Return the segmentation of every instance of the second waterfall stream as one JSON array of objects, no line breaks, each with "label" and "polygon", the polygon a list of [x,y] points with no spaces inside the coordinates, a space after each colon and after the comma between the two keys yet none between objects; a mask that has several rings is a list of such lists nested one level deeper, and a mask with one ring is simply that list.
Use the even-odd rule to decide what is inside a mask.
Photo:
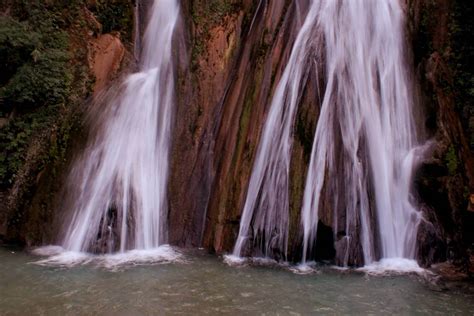
[{"label": "second waterfall stream", "polygon": [[296,39],[288,63],[275,91],[257,151],[242,217],[239,234],[232,257],[260,256],[286,260],[288,251],[289,221],[289,182],[292,141],[296,113],[306,82],[307,72],[313,64],[323,65],[321,74],[315,74],[324,84],[320,97],[321,101],[306,181],[300,218],[300,257],[303,264],[314,259],[318,250],[316,246],[319,218],[323,208],[330,211],[337,263],[341,265],[369,265],[380,260],[385,264],[416,269],[415,254],[417,229],[422,215],[416,208],[411,192],[414,170],[424,147],[418,140],[414,120],[413,88],[405,42],[405,14],[399,0],[354,0],[348,1],[314,0]]}]

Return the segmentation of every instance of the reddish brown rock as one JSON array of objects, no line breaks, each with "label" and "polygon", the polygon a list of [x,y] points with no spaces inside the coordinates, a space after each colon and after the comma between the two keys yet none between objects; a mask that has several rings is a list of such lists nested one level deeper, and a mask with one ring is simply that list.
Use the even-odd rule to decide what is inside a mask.
[{"label": "reddish brown rock", "polygon": [[123,61],[125,53],[125,48],[118,36],[110,34],[104,34],[91,41],[89,45],[89,65],[96,79],[93,90],[95,94],[102,90],[110,81],[116,77]]},{"label": "reddish brown rock", "polygon": [[[180,92],[170,182],[170,242],[180,245],[202,245],[213,251],[221,252],[230,251],[236,238],[250,174],[265,116],[271,101],[272,92],[282,73],[298,28],[297,7],[289,1],[261,1],[258,5],[248,2],[240,4],[239,10],[235,10],[224,16],[221,20],[207,28],[204,23],[190,25],[194,49],[199,46],[204,49],[191,52],[191,74],[184,77]],[[200,21],[199,11],[194,7],[194,20]]]}]

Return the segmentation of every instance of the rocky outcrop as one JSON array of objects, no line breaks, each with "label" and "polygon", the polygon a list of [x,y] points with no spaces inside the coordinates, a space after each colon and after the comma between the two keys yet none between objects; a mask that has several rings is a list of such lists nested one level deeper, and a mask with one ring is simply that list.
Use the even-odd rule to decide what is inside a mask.
[{"label": "rocky outcrop", "polygon": [[429,137],[433,142],[432,150],[418,172],[416,188],[420,198],[426,221],[421,224],[419,235],[419,260],[425,265],[448,259],[467,266],[468,252],[473,242],[471,231],[474,223],[474,214],[470,210],[470,197],[474,191],[474,167],[472,157],[472,149],[469,145],[469,130],[463,127],[462,122],[463,113],[459,110],[457,95],[465,93],[460,86],[455,84],[455,77],[460,75],[453,63],[454,55],[460,53],[456,51],[456,40],[454,26],[462,14],[468,14],[470,5],[459,1],[450,1],[440,0],[434,1],[412,0],[409,4],[411,34],[414,48],[414,58],[418,81],[420,85],[420,101],[426,116],[425,126]]},{"label": "rocky outcrop", "polygon": [[96,95],[100,91],[110,82],[116,77],[122,65],[125,53],[125,48],[118,36],[114,34],[104,34],[97,37],[97,38],[90,41],[88,58],[89,60],[89,65],[95,78],[95,82],[93,90]]}]

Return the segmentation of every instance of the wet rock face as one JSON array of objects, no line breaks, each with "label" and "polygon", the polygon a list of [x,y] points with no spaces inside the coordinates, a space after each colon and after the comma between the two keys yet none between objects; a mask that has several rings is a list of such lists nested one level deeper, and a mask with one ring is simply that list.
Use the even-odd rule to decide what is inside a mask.
[{"label": "wet rock face", "polygon": [[204,235],[204,244],[219,252],[231,250],[238,234],[240,217],[244,205],[253,162],[273,90],[280,77],[288,57],[290,48],[286,44],[294,41],[295,31],[294,21],[290,18],[290,11],[296,16],[295,7],[289,6],[285,15],[283,3],[278,4],[263,1],[251,14],[250,24],[246,26],[241,48],[233,70],[233,76],[229,82],[227,91],[222,100],[222,111],[215,134],[215,143],[213,159],[215,174],[206,221],[206,229]]},{"label": "wet rock face", "polygon": [[184,5],[183,12],[189,50],[186,55],[188,68],[181,69],[178,81],[178,94],[176,116],[173,137],[174,141],[171,160],[171,170],[169,186],[170,211],[169,220],[169,238],[171,243],[183,246],[201,246],[202,238],[213,176],[212,163],[212,149],[214,145],[214,134],[218,124],[220,100],[225,93],[226,86],[232,72],[232,64],[235,58],[236,50],[240,42],[243,12],[237,9],[228,11],[218,23],[212,21],[206,4],[199,1],[193,1]]},{"label": "wet rock face", "polygon": [[455,78],[459,74],[453,63],[453,56],[458,53],[455,48],[458,44],[453,28],[463,14],[462,6],[473,6],[459,1],[440,1],[410,0],[409,5],[409,25],[413,42],[415,67],[417,72],[417,80],[420,86],[420,102],[426,118],[424,125],[428,133],[427,137],[433,139],[433,145],[417,174],[415,186],[426,221],[421,224],[418,236],[418,260],[424,265],[445,260],[453,260],[459,263],[466,261],[468,248],[472,247],[473,240],[470,231],[473,224],[469,209],[469,197],[474,188],[472,152],[467,141],[469,131],[462,125],[462,114],[457,103],[457,95],[463,94],[462,87],[455,84]]},{"label": "wet rock face", "polygon": [[[218,6],[213,6],[213,0],[205,5],[200,1],[193,1],[183,5],[185,23],[189,34],[189,69],[179,80],[178,102],[169,190],[170,194],[170,242],[182,246],[203,246],[215,252],[231,252],[238,233],[241,214],[244,204],[254,158],[273,92],[281,76],[290,54],[292,45],[303,19],[307,1],[224,1]],[[298,115],[298,138],[295,142],[292,167],[291,210],[290,248],[299,248],[299,216],[304,182],[318,110],[315,94],[316,89],[308,88],[303,97]],[[309,77],[307,86],[317,86],[317,79]]]},{"label": "wet rock face", "polygon": [[[204,246],[213,251],[222,252],[231,251],[236,238],[253,161],[273,90],[287,60],[297,25],[297,10],[292,1],[223,1],[230,11],[223,11],[209,3],[203,6],[202,0],[183,3],[185,29],[189,32],[188,43],[189,74],[184,72],[179,79],[178,106],[176,117],[170,186],[170,242],[182,246]],[[419,122],[420,130],[427,131],[426,137],[434,140],[433,148],[418,173],[415,186],[427,223],[421,224],[419,236],[419,256],[421,264],[428,265],[451,256],[459,257],[465,247],[466,228],[462,234],[458,228],[471,225],[465,221],[468,204],[464,191],[472,192],[472,166],[471,157],[459,116],[455,109],[453,93],[446,90],[444,83],[452,81],[452,71],[445,55],[445,49],[450,40],[450,1],[408,0],[406,7],[408,17],[407,24],[414,51],[414,62],[420,94],[420,116],[427,119]],[[297,117],[291,166],[289,256],[291,260],[298,260],[301,245],[299,232],[300,224],[299,213],[313,135],[319,111],[318,107],[315,78],[309,78]],[[345,260],[354,266],[363,264],[360,247],[354,247],[350,254],[346,250],[347,237],[342,226],[336,234],[335,249],[326,251],[326,258],[334,250],[336,254],[332,256],[335,262]],[[322,207],[321,226],[333,227],[332,209]],[[339,224],[345,222],[344,211],[337,211]],[[303,0],[300,10],[306,5]]]},{"label": "wet rock face", "polygon": [[170,181],[170,242],[180,245],[194,246],[203,245],[215,251],[229,251],[232,247],[238,232],[240,215],[257,143],[273,86],[280,76],[283,63],[289,52],[287,42],[294,40],[293,23],[288,8],[290,1],[262,1],[258,3],[247,1],[192,1],[183,6],[184,18],[189,35],[189,71],[184,73],[179,80],[178,100]]}]

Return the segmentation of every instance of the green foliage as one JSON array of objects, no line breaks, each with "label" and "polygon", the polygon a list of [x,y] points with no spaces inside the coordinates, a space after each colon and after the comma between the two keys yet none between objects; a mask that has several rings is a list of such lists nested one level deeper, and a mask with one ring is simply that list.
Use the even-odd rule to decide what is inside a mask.
[{"label": "green foliage", "polygon": [[[87,66],[87,46],[81,37],[85,32],[96,31],[95,25],[86,19],[85,8],[89,8],[103,25],[104,32],[119,31],[125,39],[131,38],[133,27],[133,9],[131,0],[98,0],[94,2],[83,0],[58,1],[54,0],[0,0],[0,11],[8,13],[0,15],[0,119],[5,126],[0,127],[0,189],[8,189],[14,181],[24,179],[18,177],[19,171],[27,170],[34,175],[46,168],[50,171],[55,169],[65,156],[72,130],[80,125],[80,120],[74,113],[76,107],[91,91],[92,79]],[[30,169],[24,169],[26,162]],[[32,184],[21,184],[26,187]]]},{"label": "green foliage", "polygon": [[12,184],[18,171],[25,162],[27,153],[35,137],[46,131],[58,118],[61,108],[66,106],[72,93],[73,74],[71,64],[71,56],[69,52],[69,38],[65,30],[67,26],[74,22],[74,12],[80,12],[72,8],[83,1],[58,2],[17,0],[12,8],[12,16],[0,16],[0,116],[9,117],[8,124],[0,129],[0,188],[6,188]]},{"label": "green foliage", "polygon": [[435,2],[424,2],[424,7],[422,11],[421,19],[417,36],[416,40],[416,44],[414,48],[415,62],[417,64],[424,58],[430,54],[431,54],[433,50],[432,33],[436,25],[435,19],[433,17],[433,13],[435,10]]},{"label": "green foliage", "polygon": [[473,17],[474,11],[474,3],[471,1],[465,1],[457,0],[453,2],[454,10],[451,17],[450,30],[452,45],[452,53],[450,57],[450,63],[455,72],[454,82],[456,101],[456,109],[460,114],[463,126],[470,141],[470,148],[474,151],[474,67],[472,61],[474,58],[474,21]]},{"label": "green foliage", "polygon": [[25,23],[21,23],[9,17],[0,16],[0,70],[1,68],[0,77],[0,85],[4,85],[5,83],[27,59],[31,58],[31,54],[39,44],[40,40],[37,33],[33,32],[29,32],[28,27]]},{"label": "green foliage", "polygon": [[221,22],[224,17],[234,12],[239,10],[241,8],[239,4],[235,3],[233,2],[235,1],[223,0],[211,0],[209,1],[208,2],[208,6],[210,14],[212,18],[213,23],[217,23]]},{"label": "green foliage", "polygon": [[120,32],[129,42],[132,38],[133,22],[133,12],[132,1],[128,0],[98,0],[96,5],[93,11],[96,15],[103,28],[103,33],[109,33],[115,31]]},{"label": "green foliage", "polygon": [[37,24],[32,25],[28,22],[21,22],[9,17],[0,17],[0,97],[3,101],[2,113],[15,108],[24,106],[31,107],[42,107],[46,102],[53,103],[59,103],[64,102],[66,96],[69,92],[72,77],[69,68],[69,59],[67,35],[64,31],[57,30],[54,26],[54,20],[43,20]]},{"label": "green foliage", "polygon": [[52,49],[42,51],[34,50],[31,55],[31,59],[23,64],[5,86],[0,89],[0,96],[5,100],[5,104],[12,107],[20,105],[37,106],[41,106],[47,103],[64,103],[69,92],[72,77],[68,67],[69,55],[64,51]]},{"label": "green foliage", "polygon": [[448,169],[449,175],[452,176],[456,175],[456,174],[458,170],[458,164],[459,166],[457,155],[455,149],[453,145],[451,145],[448,150],[445,156],[445,162]]}]

